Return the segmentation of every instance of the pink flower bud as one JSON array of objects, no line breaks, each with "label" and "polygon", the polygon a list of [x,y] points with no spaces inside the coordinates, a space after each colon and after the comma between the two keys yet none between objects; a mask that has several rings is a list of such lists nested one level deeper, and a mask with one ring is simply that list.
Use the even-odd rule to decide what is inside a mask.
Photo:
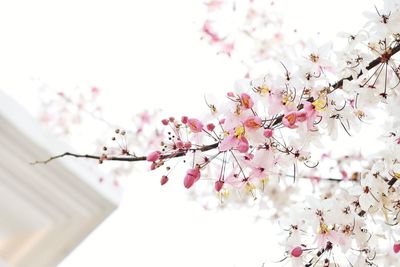
[{"label": "pink flower bud", "polygon": [[228,92],[227,95],[229,97],[234,97],[235,96],[233,92]]},{"label": "pink flower bud", "polygon": [[166,175],[164,175],[162,176],[160,181],[161,185],[163,185],[167,183],[169,179],[168,178]]},{"label": "pink flower bud", "polygon": [[184,184],[185,188],[189,189],[194,183],[194,177],[190,175],[187,174],[184,179]]},{"label": "pink flower bud", "polygon": [[225,119],[220,119],[219,122],[222,126],[225,122]]},{"label": "pink flower bud", "polygon": [[197,181],[200,179],[200,172],[198,168],[193,168],[195,169],[190,169],[188,170],[184,179],[184,186],[188,189]]},{"label": "pink flower bud", "polygon": [[153,162],[150,167],[150,170],[155,170],[157,168],[157,164],[154,162]]},{"label": "pink flower bud", "polygon": [[248,94],[244,93],[242,93],[240,98],[241,104],[244,109],[251,109],[253,107],[254,103],[250,96]]},{"label": "pink flower bud", "polygon": [[184,143],[180,140],[176,142],[176,146],[178,149],[182,149],[184,147]]},{"label": "pink flower bud", "polygon": [[215,189],[217,192],[221,192],[220,191],[222,188],[224,184],[224,182],[219,180],[215,182]]},{"label": "pink flower bud", "polygon": [[200,170],[197,168],[192,168],[194,169],[189,169],[187,172],[187,174],[193,176],[195,178],[195,182],[199,180],[200,178],[200,174],[201,176]]},{"label": "pink flower bud", "polygon": [[151,162],[155,162],[156,161],[160,158],[161,154],[161,152],[159,151],[154,151],[147,155],[146,160]]},{"label": "pink flower bud", "polygon": [[265,137],[270,138],[273,136],[273,130],[271,129],[265,129],[264,133],[263,133]]},{"label": "pink flower bud", "polygon": [[242,136],[239,141],[238,145],[237,146],[237,150],[242,153],[246,153],[247,152],[249,148],[249,144],[247,139],[243,136]]},{"label": "pink flower bud", "polygon": [[168,119],[164,119],[161,121],[163,125],[167,126],[169,124],[169,120]]},{"label": "pink flower bud", "polygon": [[182,116],[181,120],[183,124],[187,124],[188,120],[188,117],[186,116]]},{"label": "pink flower bud", "polygon": [[294,257],[300,257],[302,255],[303,251],[302,247],[298,246],[294,248],[293,248],[291,252],[291,255]]},{"label": "pink flower bud", "polygon": [[207,124],[207,130],[209,131],[213,131],[215,129],[215,125],[211,123]]},{"label": "pink flower bud", "polygon": [[192,145],[191,142],[187,141],[189,142],[185,142],[184,146],[186,149],[190,149]]},{"label": "pink flower bud", "polygon": [[176,121],[175,120],[175,118],[173,117],[169,117],[169,121],[172,122]]},{"label": "pink flower bud", "polygon": [[400,243],[396,243],[393,245],[393,249],[394,253],[396,253],[397,254],[400,250]]},{"label": "pink flower bud", "polygon": [[193,119],[188,119],[188,125],[192,132],[194,133],[198,133],[202,131],[203,127],[203,125],[199,120],[195,119],[191,118]]}]

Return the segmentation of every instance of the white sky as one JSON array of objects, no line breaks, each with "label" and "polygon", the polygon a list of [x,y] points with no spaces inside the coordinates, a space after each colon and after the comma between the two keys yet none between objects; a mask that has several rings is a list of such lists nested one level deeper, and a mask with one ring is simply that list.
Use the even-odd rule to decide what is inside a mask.
[{"label": "white sky", "polygon": [[[129,117],[145,108],[151,109],[160,107],[168,111],[180,113],[193,113],[203,106],[203,92],[216,92],[221,94],[229,89],[241,73],[240,69],[224,57],[216,57],[214,50],[199,42],[196,22],[202,14],[200,1],[180,0],[114,1],[67,0],[0,1],[0,88],[12,95],[30,110],[35,108],[35,91],[30,82],[30,78],[37,78],[59,90],[96,85],[101,88],[108,99],[105,109],[113,113],[107,117]],[[160,189],[158,178],[146,173],[135,173],[126,183],[125,194],[120,208],[67,258],[60,266],[65,267],[88,266],[116,266],[120,267],[137,266],[232,266],[261,267],[263,260],[268,267],[271,260],[280,260],[276,238],[271,233],[269,223],[253,224],[253,218],[243,211],[230,213],[222,212],[213,213],[204,211],[195,203],[187,203],[183,187],[174,185]],[[317,32],[323,33],[321,38],[334,39],[337,31],[356,30],[362,23],[359,12],[368,8],[373,8],[372,1],[360,0],[347,1],[305,0],[276,0],[280,4],[286,4],[285,18],[302,32],[313,35]]]}]

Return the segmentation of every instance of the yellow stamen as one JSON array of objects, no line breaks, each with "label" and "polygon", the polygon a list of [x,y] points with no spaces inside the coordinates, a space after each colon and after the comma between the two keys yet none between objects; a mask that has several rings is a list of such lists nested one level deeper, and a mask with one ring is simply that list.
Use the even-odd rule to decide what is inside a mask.
[{"label": "yellow stamen", "polygon": [[257,91],[261,94],[268,94],[270,92],[270,88],[265,85],[263,85],[259,87],[258,86]]},{"label": "yellow stamen", "polygon": [[239,127],[235,129],[235,133],[234,133],[237,138],[240,139],[245,133],[245,128],[242,126]]},{"label": "yellow stamen", "polygon": [[230,191],[228,189],[224,188],[219,192],[217,192],[217,197],[220,198],[227,199],[230,195]]},{"label": "yellow stamen", "polygon": [[319,97],[318,99],[313,102],[312,101],[312,105],[316,108],[314,109],[318,111],[325,110],[327,105],[326,104],[326,100],[323,96],[323,98]]},{"label": "yellow stamen", "polygon": [[256,186],[252,183],[248,183],[250,182],[246,183],[245,189],[247,193],[249,193],[256,189]]},{"label": "yellow stamen", "polygon": [[330,231],[328,227],[325,223],[321,222],[320,225],[319,233],[322,234],[326,234],[330,232],[328,231]]}]

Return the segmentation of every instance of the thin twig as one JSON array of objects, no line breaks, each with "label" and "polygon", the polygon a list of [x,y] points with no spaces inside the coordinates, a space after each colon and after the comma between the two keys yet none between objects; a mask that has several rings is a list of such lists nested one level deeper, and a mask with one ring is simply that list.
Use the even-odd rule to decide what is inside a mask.
[{"label": "thin twig", "polygon": [[[68,152],[66,152],[61,154],[51,157],[46,160],[31,162],[32,165],[39,164],[46,164],[56,159],[71,156],[69,157],[81,158],[85,158],[98,160],[111,161],[124,161],[131,162],[142,161],[146,161],[146,156],[104,156],[84,154],[79,154]],[[160,155],[160,159],[175,158],[185,156],[188,151],[199,151],[203,152],[211,150],[217,148],[219,143],[215,143],[208,145],[204,146],[194,149],[184,150],[172,153],[168,153]]]}]

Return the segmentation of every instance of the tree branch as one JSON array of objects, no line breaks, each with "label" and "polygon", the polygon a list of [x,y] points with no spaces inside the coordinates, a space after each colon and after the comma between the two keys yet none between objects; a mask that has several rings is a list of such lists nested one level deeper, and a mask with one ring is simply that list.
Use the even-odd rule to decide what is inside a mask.
[{"label": "tree branch", "polygon": [[[39,164],[46,164],[52,161],[60,158],[67,157],[83,158],[99,160],[116,161],[124,161],[131,162],[142,161],[146,161],[146,156],[103,156],[84,154],[79,154],[68,152],[67,152],[51,157],[46,160],[31,162],[32,165]],[[213,149],[218,148],[219,142],[204,146],[194,149],[183,150],[172,153],[162,154],[160,157],[160,159],[176,158],[181,157],[186,155],[188,151],[199,151],[203,152],[208,151]]]},{"label": "tree branch", "polygon": [[[396,45],[387,52],[370,62],[366,68],[368,70],[370,70],[375,67],[381,63],[388,62],[391,57],[400,51],[400,43],[399,43]],[[353,81],[353,77],[351,74],[349,77],[343,78],[332,85],[331,86],[334,90],[342,87],[345,80],[351,81],[352,79]],[[358,79],[363,73],[361,70],[360,72],[357,76]]]}]

